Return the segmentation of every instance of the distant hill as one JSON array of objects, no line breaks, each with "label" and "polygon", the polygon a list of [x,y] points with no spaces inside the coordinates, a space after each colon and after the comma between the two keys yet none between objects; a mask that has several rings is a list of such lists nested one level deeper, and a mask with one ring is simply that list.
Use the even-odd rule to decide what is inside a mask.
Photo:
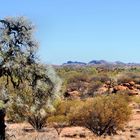
[{"label": "distant hill", "polygon": [[75,61],[67,61],[67,62],[62,64],[62,66],[85,66],[94,65],[97,66],[95,65],[100,66],[104,65],[107,66],[111,65],[114,66],[140,66],[140,63],[126,63],[119,61],[111,62],[104,60],[93,60],[89,62],[88,63]]},{"label": "distant hill", "polygon": [[65,63],[61,65],[87,65],[87,63],[75,61],[68,61]]},{"label": "distant hill", "polygon": [[110,63],[104,60],[93,60],[88,63],[88,64],[99,65],[105,64],[109,64]]}]

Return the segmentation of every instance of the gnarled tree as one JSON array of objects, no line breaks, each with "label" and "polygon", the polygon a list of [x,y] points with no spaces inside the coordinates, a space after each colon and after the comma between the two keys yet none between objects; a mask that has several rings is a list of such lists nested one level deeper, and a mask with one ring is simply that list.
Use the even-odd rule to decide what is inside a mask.
[{"label": "gnarled tree", "polygon": [[10,99],[11,106],[8,111],[9,118],[12,120],[19,121],[27,120],[37,131],[40,131],[46,124],[46,122],[50,114],[54,111],[55,111],[54,104],[58,104],[55,102],[58,102],[61,94],[59,94],[60,89],[61,85],[61,81],[59,77],[56,74],[54,70],[50,67],[43,65],[39,64],[35,64],[30,67],[30,68],[27,79],[20,87],[20,89],[16,90],[13,91],[17,93]]},{"label": "gnarled tree", "polygon": [[37,42],[33,39],[33,35],[34,27],[28,20],[22,17],[18,17],[20,18],[7,18],[3,20],[0,20],[0,64],[0,76],[6,76],[7,78],[7,85],[9,80],[11,80],[12,83],[15,88],[18,87],[21,82],[22,82],[23,76],[25,76],[25,71],[27,67],[28,66],[29,66],[33,63],[35,63],[35,54],[38,47]]},{"label": "gnarled tree", "polygon": [[[6,18],[2,20],[0,20],[0,77],[4,76],[7,77],[7,82],[5,86],[6,86],[9,84],[9,80],[11,81],[14,87],[14,88],[18,88],[19,85],[22,81],[24,76],[24,72],[26,68],[27,65],[31,65],[31,63],[34,63],[35,59],[34,55],[36,51],[37,45],[37,44],[33,39],[32,35],[34,27],[33,26],[29,21],[22,17],[18,18]],[[4,119],[4,117],[2,117],[0,121],[4,123],[0,126],[4,131],[5,127],[4,122],[2,119]],[[5,133],[6,132],[2,131],[3,133],[0,133],[0,135],[1,139],[5,139],[4,133]],[[5,111],[1,111],[2,116],[5,116]]]},{"label": "gnarled tree", "polygon": [[[18,95],[19,93],[22,89],[22,87],[23,83],[27,83],[30,88],[34,97],[32,101],[35,105],[39,102],[37,102],[39,98],[37,97],[42,97],[43,94],[47,92],[48,93],[44,95],[48,97],[50,96],[50,95],[54,90],[55,89],[53,81],[51,81],[50,77],[47,75],[45,67],[38,64],[36,53],[38,47],[38,43],[34,40],[33,36],[34,28],[33,24],[23,17],[18,17],[14,18],[9,17],[2,20],[0,20],[0,77],[5,77],[6,79],[6,83],[5,85],[6,89],[9,84],[9,82],[13,84],[14,89],[18,91]],[[5,109],[1,109],[0,112],[0,127],[3,131],[0,131],[0,138],[3,140],[5,139],[5,125],[4,123]],[[29,117],[29,120],[31,124],[32,118],[32,117]],[[46,84],[49,86],[46,86],[45,88],[41,86]],[[38,108],[39,108],[39,104],[38,103]],[[6,102],[7,100],[3,101]]]}]

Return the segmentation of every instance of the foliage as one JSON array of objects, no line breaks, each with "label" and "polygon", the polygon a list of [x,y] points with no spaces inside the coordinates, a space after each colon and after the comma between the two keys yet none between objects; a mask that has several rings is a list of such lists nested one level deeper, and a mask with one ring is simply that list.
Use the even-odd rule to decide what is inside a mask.
[{"label": "foliage", "polygon": [[136,108],[139,109],[140,109],[140,97],[138,96],[134,96],[133,98],[132,96],[132,100],[135,104],[136,102]]},{"label": "foliage", "polygon": [[22,117],[21,120],[26,118],[31,125],[37,130],[40,130],[44,125],[48,116],[48,112],[53,109],[53,102],[60,98],[59,92],[61,85],[61,81],[59,77],[55,73],[53,69],[41,64],[36,57],[36,53],[38,46],[37,42],[33,38],[33,34],[34,28],[33,24],[23,17],[19,17],[17,18],[5,18],[4,20],[0,20],[0,77],[4,77],[6,79],[5,88],[9,90],[9,92],[14,93],[9,96],[11,105],[9,110],[10,112],[9,114],[11,118],[13,117],[17,118]]},{"label": "foliage", "polygon": [[103,96],[99,96],[92,99],[86,101],[86,102],[79,106],[73,108],[69,114],[69,120],[72,125],[79,125],[84,126],[88,128],[96,134],[99,135],[107,134],[110,135],[116,133],[116,131],[122,129],[127,121],[128,121],[130,117],[131,111],[125,99],[122,95],[105,95]]},{"label": "foliage", "polygon": [[133,101],[138,104],[140,105],[140,97],[138,96],[134,96],[133,98],[132,96],[132,101]]},{"label": "foliage", "polygon": [[97,82],[93,81],[91,82],[90,83],[88,87],[88,96],[93,97],[94,96],[96,91],[103,85],[100,81],[95,81]]},{"label": "foliage", "polygon": [[139,82],[140,80],[140,72],[124,72],[120,73],[117,77],[118,84],[119,83],[128,83],[132,81],[134,81],[136,83],[140,84]]},{"label": "foliage", "polygon": [[[38,79],[35,86],[28,86],[30,85],[28,82],[24,83],[20,89],[16,90],[14,89],[15,94],[13,94],[10,100],[11,105],[10,106],[8,110],[8,116],[11,120],[16,121],[22,121],[26,120],[37,130],[39,130],[46,125],[46,122],[48,118],[55,110],[55,108],[59,102],[59,101],[61,98],[60,90],[61,86],[61,82],[60,78],[56,75],[54,70],[50,67],[45,68],[45,65],[43,70],[43,66],[39,66],[40,69],[37,74],[39,75],[40,73],[43,74],[43,78]],[[48,83],[48,79],[46,82],[45,75],[47,79],[48,77],[50,81]]]},{"label": "foliage", "polygon": [[0,101],[0,110],[5,108],[4,102],[1,100]]},{"label": "foliage", "polygon": [[[80,94],[77,96],[81,98],[81,99],[89,97],[93,97],[94,95],[102,93],[103,94],[107,92],[114,93],[118,92],[114,87],[120,86],[124,86],[128,89],[125,91],[124,90],[125,94],[133,95],[132,94],[132,90],[139,90],[140,86],[139,85],[140,78],[139,67],[134,68],[132,67],[114,67],[110,68],[102,67],[89,66],[75,67],[67,66],[63,66],[61,67],[57,67],[57,72],[60,77],[63,78],[64,83],[63,84],[63,91],[64,95],[70,95],[73,91],[75,92],[76,91]],[[73,96],[66,96],[67,97],[65,98],[70,97],[72,100]],[[136,84],[132,86],[131,83],[132,83]],[[131,82],[130,84],[128,83]]]},{"label": "foliage", "polygon": [[69,124],[69,114],[71,111],[71,109],[81,105],[83,102],[84,101],[78,100],[65,100],[61,102],[56,108],[56,110],[53,115],[48,118],[48,122],[51,123],[55,123],[53,122],[58,123],[64,123]]},{"label": "foliage", "polygon": [[50,115],[52,116],[48,117],[47,121],[49,124],[54,123],[60,123],[65,124],[63,123],[68,124],[69,122],[69,121],[67,117],[68,116],[62,115]]},{"label": "foliage", "polygon": [[0,20],[0,77],[5,76],[7,77],[7,86],[10,79],[11,83],[12,81],[13,86],[17,88],[22,81],[25,75],[26,76],[27,75],[26,71],[27,67],[34,63],[35,59],[35,54],[38,47],[38,46],[37,42],[33,39],[33,35],[34,27],[31,22],[29,22],[26,18],[22,17],[16,18],[9,18],[11,17]]}]

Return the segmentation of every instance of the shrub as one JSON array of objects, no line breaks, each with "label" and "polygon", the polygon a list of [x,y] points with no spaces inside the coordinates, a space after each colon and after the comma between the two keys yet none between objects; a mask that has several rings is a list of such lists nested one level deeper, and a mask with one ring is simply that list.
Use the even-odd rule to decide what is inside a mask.
[{"label": "shrub", "polygon": [[61,124],[66,123],[68,124],[69,121],[68,120],[67,116],[63,115],[55,115],[57,116],[52,116],[48,118],[47,122],[50,123],[63,123]]},{"label": "shrub", "polygon": [[80,100],[64,100],[66,101],[62,101],[57,107],[56,110],[55,115],[62,115],[67,116],[69,113],[71,109],[72,108],[76,108],[74,107],[78,106],[82,104],[82,101]]},{"label": "shrub", "polygon": [[69,124],[69,113],[70,113],[72,108],[77,108],[75,107],[79,106],[83,104],[83,101],[79,100],[64,100],[66,101],[62,101],[56,108],[56,111],[53,115],[48,118],[48,123],[64,123]]},{"label": "shrub", "polygon": [[103,84],[99,81],[94,81],[90,82],[88,89],[88,96],[94,96],[95,92],[101,87],[102,87]]},{"label": "shrub", "polygon": [[92,99],[89,99],[79,106],[72,108],[69,114],[69,121],[71,125],[78,125],[86,127],[96,134],[100,136],[101,135],[106,134],[110,135],[116,133],[116,131],[122,129],[127,121],[129,120],[131,112],[131,110],[128,105],[128,103],[122,95],[101,95],[103,96],[99,96]]},{"label": "shrub", "polygon": [[138,96],[133,96],[132,99],[135,103],[140,104],[140,97]]},{"label": "shrub", "polygon": [[139,84],[140,82],[139,83],[140,79],[140,73],[138,72],[124,72],[120,74],[119,74],[117,78],[117,80],[119,84],[124,83],[128,83],[132,81],[134,81],[134,82]]},{"label": "shrub", "polygon": [[103,83],[107,83],[105,82],[110,81],[110,77],[106,74],[98,74],[94,76],[89,80],[94,81],[99,81]]},{"label": "shrub", "polygon": [[140,109],[140,97],[138,96],[133,96],[132,99],[133,102],[136,103],[136,108],[139,109]]}]

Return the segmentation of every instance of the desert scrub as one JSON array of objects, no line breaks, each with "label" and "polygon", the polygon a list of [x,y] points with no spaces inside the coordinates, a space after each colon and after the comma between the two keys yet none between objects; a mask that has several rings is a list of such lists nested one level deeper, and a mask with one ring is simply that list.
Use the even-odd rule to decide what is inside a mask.
[{"label": "desert scrub", "polygon": [[138,104],[140,104],[140,97],[138,96],[133,96],[132,98],[132,102],[133,101]]},{"label": "desert scrub", "polygon": [[133,102],[137,104],[137,107],[135,108],[140,109],[140,96],[133,96],[132,99]]},{"label": "desert scrub", "polygon": [[64,124],[68,124],[69,121],[68,120],[67,116],[61,115],[55,115],[57,116],[52,116],[48,118],[47,122],[50,124],[55,123],[59,123],[60,125],[60,123]]},{"label": "desert scrub", "polygon": [[118,84],[124,83],[128,83],[132,81],[138,84],[139,84],[140,78],[140,72],[123,72],[117,75],[117,80]]},{"label": "desert scrub", "polygon": [[70,124],[69,121],[69,115],[71,111],[71,109],[78,107],[76,106],[81,106],[84,102],[80,100],[65,100],[61,102],[56,108],[56,109],[55,113],[48,118],[48,123],[64,123],[68,125]]},{"label": "desert scrub", "polygon": [[124,95],[101,95],[103,96],[99,96],[92,99],[89,99],[79,106],[73,108],[69,114],[69,121],[71,124],[72,125],[76,125],[83,126],[89,129],[93,132],[99,136],[102,135],[109,135],[114,134],[118,131],[116,130],[121,130],[129,120],[131,114],[131,110],[129,106],[128,107],[128,103],[126,100],[123,96]]}]

